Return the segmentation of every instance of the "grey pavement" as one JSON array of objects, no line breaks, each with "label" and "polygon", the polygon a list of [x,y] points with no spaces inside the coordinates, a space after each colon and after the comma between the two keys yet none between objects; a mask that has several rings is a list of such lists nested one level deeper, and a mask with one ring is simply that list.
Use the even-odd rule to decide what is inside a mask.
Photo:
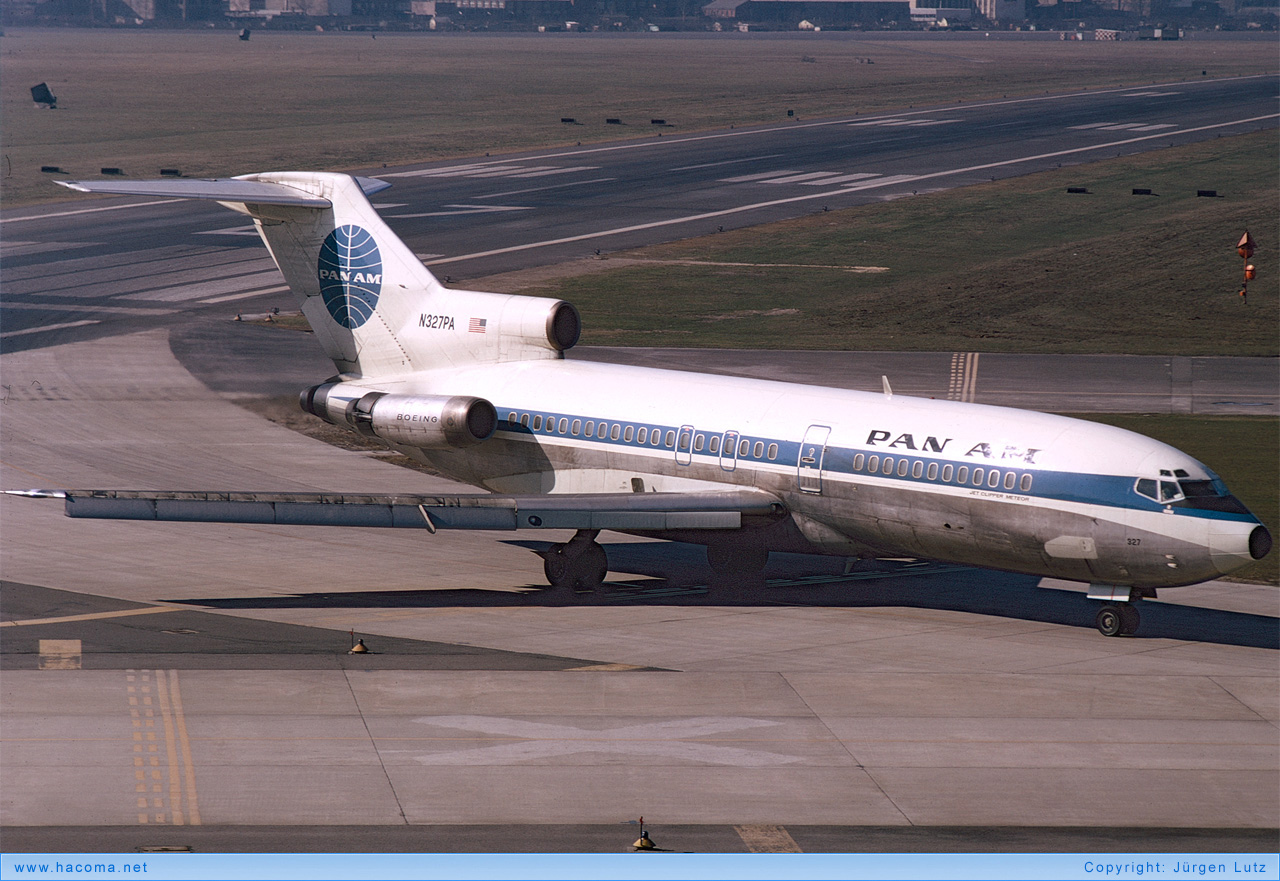
[{"label": "grey pavement", "polygon": [[[289,841],[290,830],[329,826],[528,828],[528,824],[615,830],[635,816],[705,831],[691,841],[722,841],[724,830],[779,826],[816,829],[1021,827],[1189,830],[1274,830],[1280,823],[1280,714],[1275,631],[1280,595],[1270,587],[1219,582],[1166,592],[1149,606],[1138,638],[1105,640],[1095,632],[1081,586],[973,570],[899,564],[848,572],[822,558],[795,558],[754,584],[715,583],[686,546],[605,537],[622,569],[603,593],[578,600],[541,591],[540,560],[508,533],[405,537],[392,531],[69,521],[56,503],[5,497],[0,509],[5,548],[0,574],[20,601],[6,606],[0,719],[0,825],[11,827],[262,827]],[[3,404],[3,485],[170,487],[178,485],[385,490],[445,486],[444,482],[309,440],[259,420],[189,375],[159,330],[6,355],[6,378],[40,378]],[[361,634],[375,654],[348,657],[349,631]],[[474,648],[463,663],[447,646]],[[21,585],[86,595],[40,594]]]}]

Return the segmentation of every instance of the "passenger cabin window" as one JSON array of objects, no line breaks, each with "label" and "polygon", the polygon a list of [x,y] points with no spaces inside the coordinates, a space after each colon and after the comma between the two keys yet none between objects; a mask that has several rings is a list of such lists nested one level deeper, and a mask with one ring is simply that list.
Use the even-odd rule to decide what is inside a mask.
[{"label": "passenger cabin window", "polygon": [[[854,471],[861,471],[865,461],[865,457],[864,454],[859,453],[854,456],[852,467]],[[774,448],[771,444],[771,453],[770,458],[772,458],[772,452]]]},{"label": "passenger cabin window", "polygon": [[521,415],[520,422],[521,426],[526,428],[529,426],[530,418],[529,414],[526,413]]},{"label": "passenger cabin window", "polygon": [[869,473],[873,473],[878,470],[879,460],[879,456],[873,455],[867,459],[867,469]]},{"label": "passenger cabin window", "polygon": [[982,484],[984,476],[984,468],[973,468],[973,485],[978,486]]},{"label": "passenger cabin window", "polygon": [[936,462],[931,462],[928,466],[927,479],[934,482],[938,477],[939,467]]},{"label": "passenger cabin window", "polygon": [[590,438],[594,436],[594,431],[595,425],[594,421],[587,421],[585,425],[584,434],[585,437]]},{"label": "passenger cabin window", "polygon": [[645,444],[647,441],[648,430],[645,426],[638,429],[637,438],[637,443],[641,444]]},{"label": "passenger cabin window", "polygon": [[907,459],[903,459],[898,462],[897,472],[898,476],[903,477],[907,475],[910,463]]},{"label": "passenger cabin window", "polygon": [[1007,490],[1012,490],[1015,486],[1017,475],[1013,472],[1008,472],[1005,477],[1004,482],[1004,488]]},{"label": "passenger cabin window", "polygon": [[560,434],[565,434],[568,430],[568,418],[560,418],[558,425],[558,430]]},{"label": "passenger cabin window", "polygon": [[1019,487],[1022,492],[1029,492],[1031,488],[1033,479],[1031,474],[1023,474],[1019,483]]},{"label": "passenger cabin window", "polygon": [[660,446],[662,439],[662,434],[661,429],[656,428],[652,430],[651,437],[651,445],[655,447]]},{"label": "passenger cabin window", "polygon": [[694,436],[694,449],[696,452],[700,452],[704,449],[705,438],[703,434],[699,433]]},{"label": "passenger cabin window", "polygon": [[922,477],[924,466],[922,462],[917,461],[912,464],[912,478],[918,479]]},{"label": "passenger cabin window", "polygon": [[571,430],[572,436],[577,436],[581,433],[582,421],[579,419],[575,419],[572,424]]},{"label": "passenger cabin window", "polygon": [[959,466],[956,472],[956,482],[959,484],[963,484],[967,482],[969,470],[968,466]]},{"label": "passenger cabin window", "polygon": [[950,463],[943,466],[941,474],[941,481],[950,483],[953,473],[953,467]]},{"label": "passenger cabin window", "polygon": [[768,459],[773,460],[777,458],[778,452],[778,445],[775,443],[771,443],[768,448]]},{"label": "passenger cabin window", "polygon": [[709,454],[715,454],[719,451],[720,437],[718,436],[713,436],[709,439],[708,450]]},{"label": "passenger cabin window", "polygon": [[988,482],[988,486],[995,489],[999,484],[1002,476],[998,470],[992,469],[989,475]]},{"label": "passenger cabin window", "polygon": [[625,442],[629,443],[633,440],[634,434],[634,426],[627,426],[624,432],[623,438]]},{"label": "passenger cabin window", "polygon": [[515,425],[517,422],[517,414],[514,412],[509,412],[508,416],[507,421],[509,425]]},{"label": "passenger cabin window", "polygon": [[758,441],[754,445],[752,451],[753,457],[759,459],[764,455],[764,443]]},{"label": "passenger cabin window", "polygon": [[[673,430],[667,430],[665,438],[665,446],[669,448],[673,447],[675,440],[675,434]],[[681,445],[680,449],[684,450],[688,450],[688,436],[682,433],[681,438]]]},{"label": "passenger cabin window", "polygon": [[892,457],[885,457],[883,461],[882,472],[885,475],[889,475],[893,473],[894,461]]},{"label": "passenger cabin window", "polygon": [[738,456],[746,456],[749,454],[750,446],[750,442],[744,439],[739,443]]},{"label": "passenger cabin window", "polygon": [[620,424],[613,424],[609,433],[610,439],[615,441],[619,439],[621,432],[621,428]]},{"label": "passenger cabin window", "polygon": [[533,422],[533,430],[537,431],[541,430],[543,418],[541,415],[535,415]]}]

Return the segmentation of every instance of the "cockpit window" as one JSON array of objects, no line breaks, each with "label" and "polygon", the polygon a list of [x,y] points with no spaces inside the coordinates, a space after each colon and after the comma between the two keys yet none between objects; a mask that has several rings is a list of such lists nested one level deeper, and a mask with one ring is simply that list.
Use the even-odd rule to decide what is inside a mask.
[{"label": "cockpit window", "polygon": [[1169,504],[1184,498],[1183,493],[1177,481],[1166,479],[1157,480],[1151,479],[1138,479],[1135,484],[1135,491],[1141,495],[1163,504]]},{"label": "cockpit window", "polygon": [[[1246,507],[1227,491],[1225,486],[1218,480],[1203,480],[1181,479],[1177,481],[1170,480],[1166,479],[1138,479],[1133,486],[1136,493],[1159,503],[1180,508],[1192,508],[1245,514],[1249,513]],[[1175,474],[1186,475],[1180,468]]]},{"label": "cockpit window", "polygon": [[1213,497],[1226,494],[1219,491],[1212,480],[1181,480],[1180,485],[1183,492],[1187,497],[1195,498],[1202,497]]}]

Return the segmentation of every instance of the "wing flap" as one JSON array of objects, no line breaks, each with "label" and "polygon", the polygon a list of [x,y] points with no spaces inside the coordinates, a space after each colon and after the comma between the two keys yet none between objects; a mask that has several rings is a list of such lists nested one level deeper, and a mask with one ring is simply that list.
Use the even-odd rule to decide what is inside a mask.
[{"label": "wing flap", "polygon": [[529,529],[610,529],[619,530],[738,529],[746,518],[776,518],[786,513],[783,504],[774,495],[756,490],[692,493],[638,493],[538,495],[380,495],[307,493],[169,492],[142,491],[16,491],[16,495],[64,498],[67,515],[74,518],[396,528],[508,530]]}]

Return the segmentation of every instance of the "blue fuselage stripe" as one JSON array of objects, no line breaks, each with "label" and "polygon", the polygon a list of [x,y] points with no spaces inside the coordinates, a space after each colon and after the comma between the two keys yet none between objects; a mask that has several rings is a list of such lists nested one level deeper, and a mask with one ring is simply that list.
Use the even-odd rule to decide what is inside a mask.
[{"label": "blue fuselage stripe", "polygon": [[[905,454],[899,451],[875,448],[826,447],[820,464],[823,479],[871,477],[908,484],[981,490],[1001,496],[1030,498],[1150,512],[1168,511],[1176,515],[1235,522],[1254,522],[1252,515],[1195,508],[1167,506],[1139,495],[1133,488],[1137,477],[1056,471],[1017,467],[1007,460],[980,458],[955,459]],[[785,471],[798,468],[802,442],[750,435],[734,429],[719,431],[695,428],[690,434],[705,441],[701,448],[675,449],[681,437],[681,426],[593,418],[565,413],[498,407],[499,413],[516,414],[518,419],[500,418],[497,430],[533,438],[566,441],[571,445],[588,444],[607,445],[690,460],[693,456],[710,463],[733,459],[737,467],[754,465]],[[747,454],[708,452],[709,439],[732,436],[735,442],[749,441]],[[976,468],[984,471],[980,484],[970,475],[962,484],[956,478],[963,467],[972,476]],[[583,430],[592,423],[593,437],[571,433],[576,421]],[[1011,471],[1016,475],[1014,488],[1005,489],[1003,477]],[[991,469],[999,470],[1000,478],[994,487],[988,482]],[[893,460],[893,469],[886,474],[882,465],[887,457]],[[929,478],[929,465],[937,463],[939,476]],[[951,481],[940,478],[946,466],[951,466]],[[879,459],[874,474],[867,465],[873,456]],[[1023,491],[1024,474],[1031,476],[1031,488]],[[663,439],[656,447],[651,440],[655,431]],[[559,431],[560,420],[566,420],[569,433]],[[640,429],[646,430],[646,442],[638,441]],[[908,462],[904,474],[899,474],[899,462]],[[922,464],[921,476],[914,476],[917,461]],[[668,446],[668,432],[674,435],[675,443]],[[755,456],[757,442],[762,445],[763,453]],[[853,468],[860,455],[863,468]],[[539,430],[531,427],[540,416]],[[617,439],[613,437],[612,427],[618,426]],[[776,447],[776,456],[767,454]],[[522,424],[526,415],[530,425]]]}]

